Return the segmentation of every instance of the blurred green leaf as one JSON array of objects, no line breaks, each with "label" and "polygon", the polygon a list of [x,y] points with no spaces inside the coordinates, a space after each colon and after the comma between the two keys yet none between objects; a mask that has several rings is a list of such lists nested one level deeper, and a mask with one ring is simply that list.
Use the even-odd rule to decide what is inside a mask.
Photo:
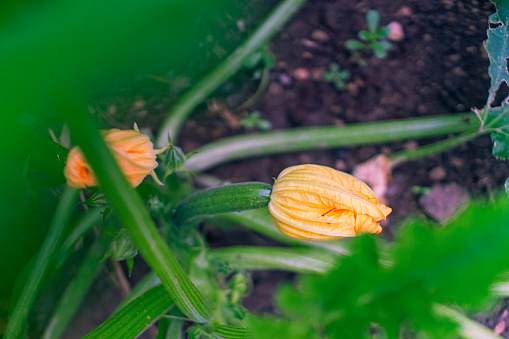
[{"label": "blurred green leaf", "polygon": [[358,32],[358,37],[360,40],[367,41],[372,40],[372,36],[369,32],[362,30]]},{"label": "blurred green leaf", "polygon": [[[356,239],[352,257],[342,257],[337,268],[324,277],[304,277],[296,289],[288,287],[280,290],[279,305],[286,316],[282,324],[307,324],[308,330],[314,329],[327,334],[329,338],[362,338],[375,323],[386,331],[388,338],[396,338],[401,332],[401,325],[405,324],[431,338],[446,338],[455,337],[454,323],[436,315],[434,309],[435,303],[457,305],[469,311],[480,311],[495,300],[489,292],[492,284],[498,281],[500,274],[509,269],[506,258],[509,229],[506,222],[509,215],[509,199],[501,197],[496,204],[489,206],[479,203],[472,206],[454,222],[440,229],[417,223],[404,227],[398,239],[387,252],[380,252],[372,236],[364,236]],[[381,265],[379,255],[383,256],[385,264]]]},{"label": "blurred green leaf", "polygon": [[376,10],[369,10],[366,14],[366,22],[369,32],[373,34],[377,31],[379,26],[380,20],[380,15],[378,11]]},{"label": "blurred green leaf", "polygon": [[372,48],[374,53],[375,57],[379,59],[385,59],[387,56],[387,47],[384,43],[383,45],[382,42],[374,41],[371,45]]},{"label": "blurred green leaf", "polygon": [[358,41],[353,39],[349,39],[344,42],[345,49],[346,48],[353,51],[363,49],[366,47],[365,45]]},{"label": "blurred green leaf", "polygon": [[248,315],[246,318],[246,322],[254,338],[275,339],[283,338],[302,339],[317,339],[322,338],[316,329],[310,327],[306,321],[293,322],[283,319],[276,319],[272,317],[267,317]]}]

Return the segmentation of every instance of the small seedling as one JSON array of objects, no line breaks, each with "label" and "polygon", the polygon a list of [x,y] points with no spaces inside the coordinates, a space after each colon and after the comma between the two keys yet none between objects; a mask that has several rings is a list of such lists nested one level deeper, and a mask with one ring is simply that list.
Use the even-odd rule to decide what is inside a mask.
[{"label": "small seedling", "polygon": [[392,47],[392,44],[386,39],[389,33],[389,29],[387,26],[379,27],[380,19],[380,13],[376,10],[369,10],[366,14],[366,23],[369,31],[362,30],[358,32],[358,36],[359,40],[353,39],[349,39],[345,41],[344,45],[353,55],[358,57],[362,51],[368,50],[372,50],[376,58],[381,59],[386,59],[388,52]]},{"label": "small seedling", "polygon": [[327,82],[333,83],[335,88],[340,91],[345,90],[347,82],[351,78],[351,73],[347,70],[341,70],[339,64],[335,63],[331,63],[329,66],[329,70],[323,75],[323,79]]},{"label": "small seedling", "polygon": [[270,121],[261,118],[260,116],[260,112],[259,111],[255,111],[250,114],[245,116],[241,121],[240,119],[239,125],[249,130],[255,129],[259,129],[263,131],[271,130],[272,126],[270,122]]}]

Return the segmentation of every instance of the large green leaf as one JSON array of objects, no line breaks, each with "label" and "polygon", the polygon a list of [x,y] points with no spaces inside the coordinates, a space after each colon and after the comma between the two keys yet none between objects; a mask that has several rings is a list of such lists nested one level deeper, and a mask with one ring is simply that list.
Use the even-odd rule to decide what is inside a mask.
[{"label": "large green leaf", "polygon": [[[429,338],[446,338],[455,337],[454,322],[464,327],[463,318],[448,312],[437,312],[437,305],[457,305],[468,311],[480,311],[489,306],[494,299],[489,287],[500,279],[500,274],[509,269],[507,258],[509,200],[502,196],[496,204],[488,207],[478,203],[469,209],[456,221],[440,229],[417,223],[404,228],[399,238],[389,250],[381,252],[372,236],[356,238],[351,257],[343,257],[338,268],[329,272],[325,277],[310,276],[303,278],[297,288],[284,288],[280,294],[279,305],[285,316],[278,326],[272,323],[273,331],[288,327],[288,323],[304,326],[303,331],[314,329],[330,338],[362,338],[376,323],[379,330],[386,333],[388,338],[397,338],[401,333],[401,326],[426,333]],[[269,326],[264,322],[251,322],[254,333],[261,333]]]},{"label": "large green leaf", "polygon": [[501,0],[493,0],[497,7],[497,12],[490,16],[489,21],[490,26],[487,32],[488,38],[484,44],[490,63],[488,71],[491,81],[487,103],[484,108],[480,110],[475,111],[481,121],[481,132],[490,132],[493,143],[493,154],[497,157],[505,159],[509,157],[509,106],[505,98],[500,107],[494,107],[496,97],[499,89],[503,84],[509,85],[508,59],[509,57],[509,2]]}]

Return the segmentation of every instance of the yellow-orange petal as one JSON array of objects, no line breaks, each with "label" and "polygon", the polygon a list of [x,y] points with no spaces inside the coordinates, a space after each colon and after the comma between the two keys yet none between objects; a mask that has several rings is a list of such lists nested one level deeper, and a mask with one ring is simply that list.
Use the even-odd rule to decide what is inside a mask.
[{"label": "yellow-orange petal", "polygon": [[[138,132],[134,130],[129,130],[109,129],[111,130],[102,131],[102,135],[107,145],[110,149],[121,170],[124,174],[129,182],[135,187],[139,185],[144,179],[148,175],[158,166],[157,159],[152,143],[147,135]],[[83,188],[97,185],[97,183],[91,169],[81,152],[77,153],[72,149],[69,155],[64,172],[69,186],[77,188]]]},{"label": "yellow-orange petal", "polygon": [[80,148],[78,147],[73,147],[69,152],[67,157],[66,164],[64,170],[64,175],[66,179],[67,185],[74,188],[84,188],[97,185],[96,180],[91,168],[85,158]]},{"label": "yellow-orange petal", "polygon": [[351,237],[366,233],[378,233],[382,230],[378,222],[385,219],[392,210],[388,207],[380,203],[369,187],[363,182],[350,175],[325,166],[307,164],[290,167],[281,172],[274,184],[269,205],[269,210],[273,217],[275,226],[282,232],[292,237],[324,240],[342,237]]}]

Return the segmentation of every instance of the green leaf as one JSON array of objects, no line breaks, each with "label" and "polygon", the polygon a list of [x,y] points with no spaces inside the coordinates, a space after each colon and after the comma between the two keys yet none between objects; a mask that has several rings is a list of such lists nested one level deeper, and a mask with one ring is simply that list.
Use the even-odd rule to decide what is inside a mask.
[{"label": "green leaf", "polygon": [[375,34],[377,31],[379,26],[380,20],[380,15],[378,11],[376,10],[369,10],[366,14],[366,22],[368,29],[370,33]]},{"label": "green leaf", "polygon": [[358,37],[360,40],[367,41],[372,40],[373,37],[369,32],[361,30],[361,31],[358,32]]},{"label": "green leaf", "polygon": [[246,318],[246,322],[254,338],[281,338],[304,339],[316,339],[323,338],[313,326],[310,322],[305,320],[301,321],[291,321],[284,319],[279,319],[274,317],[264,316],[258,316],[248,315]]},{"label": "green leaf", "polygon": [[251,247],[235,246],[210,251],[207,255],[208,259],[214,264],[225,264],[230,267],[237,270],[252,269],[278,269],[306,273],[324,273],[333,268],[337,255],[328,251],[319,250],[314,248],[292,248],[262,247]]},{"label": "green leaf", "polygon": [[89,339],[103,339],[101,338],[116,339],[135,338],[146,329],[150,325],[159,319],[159,317],[171,307],[174,302],[164,287],[160,285],[149,290],[139,297],[135,299],[89,334],[83,337]]},{"label": "green leaf", "polygon": [[[455,325],[450,316],[446,315],[449,320],[436,316],[435,304],[456,305],[468,311],[480,311],[491,305],[494,296],[490,292],[491,285],[500,280],[500,274],[509,269],[509,263],[506,259],[509,230],[506,223],[509,216],[509,199],[501,196],[493,206],[487,206],[483,203],[473,205],[454,222],[440,229],[417,223],[406,226],[392,247],[382,252],[378,249],[373,236],[364,236],[356,239],[352,257],[342,257],[337,269],[331,271],[324,277],[306,276],[296,288],[283,288],[279,296],[279,305],[287,321],[309,323],[310,327],[324,330],[330,338],[362,338],[375,322],[386,331],[388,338],[397,338],[402,324],[411,324],[412,328],[432,338],[455,338]],[[380,258],[385,258],[382,265]]]},{"label": "green leaf", "polygon": [[349,39],[344,42],[344,44],[345,48],[350,49],[348,50],[354,51],[366,48],[366,46],[362,43],[356,40],[352,39]]},{"label": "green leaf", "polygon": [[509,56],[509,36],[508,32],[509,28],[509,18],[507,14],[509,11],[509,3],[506,1],[493,1],[497,6],[497,12],[489,17],[490,26],[487,32],[488,37],[484,44],[486,50],[489,58],[490,64],[488,70],[491,82],[487,104],[491,105],[496,95],[498,89],[502,82],[509,84],[509,74],[507,68],[507,59]]},{"label": "green leaf", "polygon": [[489,17],[490,26],[487,31],[488,39],[483,43],[489,58],[490,64],[488,70],[491,81],[488,98],[484,109],[475,111],[481,121],[481,132],[490,132],[493,143],[493,154],[497,157],[504,159],[509,158],[509,106],[505,98],[500,107],[493,107],[497,92],[504,81],[509,86],[509,73],[507,68],[509,55],[509,2],[505,1],[493,1],[497,6],[497,12]]},{"label": "green leaf", "polygon": [[388,50],[385,45],[380,42],[376,41],[374,42],[373,42],[371,46],[372,46],[375,57],[379,59],[385,59],[387,56],[387,52]]},{"label": "green leaf", "polygon": [[481,121],[481,132],[491,132],[491,138],[493,142],[493,149],[492,151],[493,155],[499,158],[505,159],[509,158],[509,104],[504,101],[500,107],[490,107],[488,106],[481,110],[475,110],[475,112]]},{"label": "green leaf", "polygon": [[110,256],[115,260],[123,260],[132,258],[137,255],[138,251],[136,247],[132,241],[126,229],[124,227],[114,238],[107,253],[105,254],[103,260]]}]

